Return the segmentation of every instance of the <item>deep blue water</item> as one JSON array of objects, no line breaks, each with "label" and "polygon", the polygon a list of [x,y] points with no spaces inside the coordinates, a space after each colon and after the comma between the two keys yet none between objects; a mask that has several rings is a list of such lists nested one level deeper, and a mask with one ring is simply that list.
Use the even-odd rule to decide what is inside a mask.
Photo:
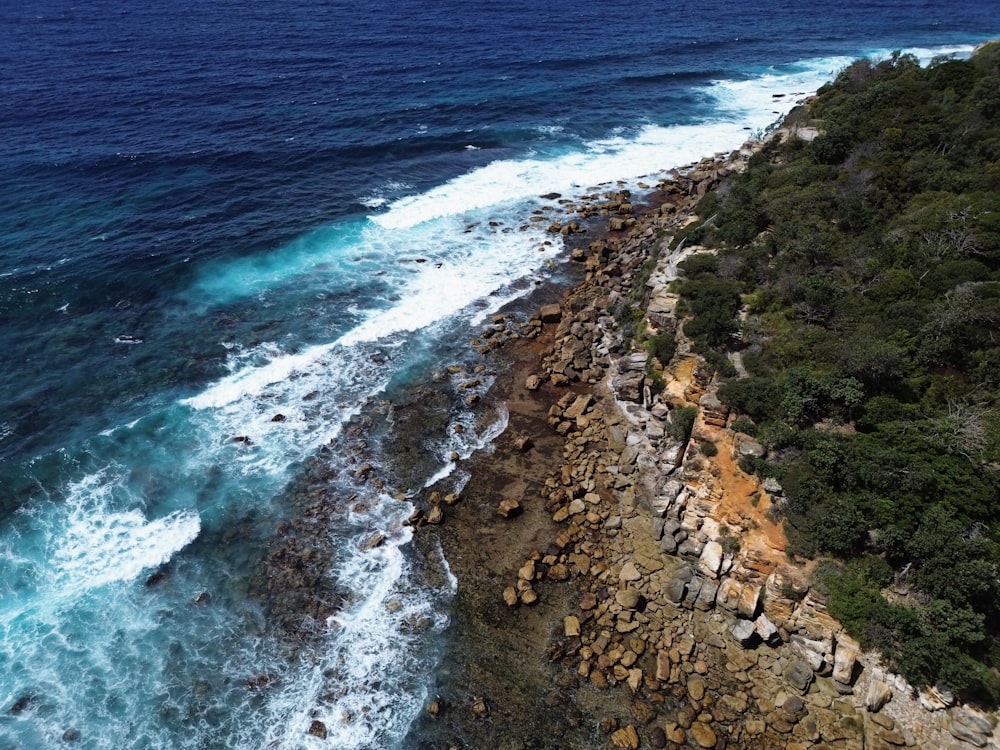
[{"label": "deep blue water", "polygon": [[[927,59],[938,53],[963,54],[1000,31],[992,2],[856,1],[810,7],[801,3],[638,2],[615,8],[587,3],[336,2],[14,2],[0,4],[0,557],[0,748],[59,746],[67,729],[87,748],[401,747],[433,666],[432,635],[446,628],[450,583],[425,572],[446,562],[416,560],[403,527],[406,505],[364,488],[366,508],[344,514],[326,542],[338,552],[330,576],[355,592],[317,651],[291,657],[247,592],[249,577],[277,523],[292,512],[286,490],[312,456],[390,387],[461,356],[475,323],[558,271],[565,255],[526,221],[549,191],[571,196],[610,180],[636,181],[738,145],[857,56],[905,48]],[[443,476],[451,449],[467,452],[492,436],[488,429],[436,446]],[[374,528],[387,531],[390,543],[363,554],[356,543]],[[279,677],[265,690],[250,689],[247,680],[265,672]],[[330,728],[327,743],[305,733],[316,717]],[[167,564],[168,584],[148,588],[146,579]],[[489,423],[457,409],[455,421]],[[201,591],[212,594],[208,605],[191,605]]]}]

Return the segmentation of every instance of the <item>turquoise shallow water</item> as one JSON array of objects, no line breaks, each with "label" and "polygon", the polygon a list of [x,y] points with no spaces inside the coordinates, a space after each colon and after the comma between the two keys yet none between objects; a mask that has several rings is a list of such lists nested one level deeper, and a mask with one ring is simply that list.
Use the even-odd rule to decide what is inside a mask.
[{"label": "turquoise shallow water", "polygon": [[[907,47],[926,59],[938,53],[965,53],[998,30],[986,3],[854,2],[816,11],[785,3],[766,10],[714,3],[630,6],[634,18],[609,25],[604,9],[513,2],[487,11],[461,3],[305,4],[182,3],[127,9],[99,0],[84,7],[47,2],[0,7],[0,60],[13,74],[0,79],[0,345],[0,627],[0,748],[44,748],[73,740],[88,748],[402,747],[445,638],[452,587],[445,560],[416,554],[403,521],[410,507],[354,477],[360,463],[411,450],[427,476],[387,477],[387,489],[417,491],[433,476],[450,476],[449,452],[469,453],[503,428],[504,416],[465,408],[457,377],[441,384],[441,424],[468,430],[439,429],[418,445],[400,445],[382,401],[453,361],[473,362],[466,342],[485,318],[561,272],[565,248],[527,221],[549,192],[578,195],[619,179],[631,184],[743,142],[857,55]],[[294,643],[260,596],[260,572],[291,537],[308,550],[322,580],[306,589],[333,592],[307,643]],[[327,521],[316,534],[302,532],[320,501]],[[317,719],[329,730],[326,741],[307,732]],[[362,549],[373,534],[385,535],[381,547]]]}]

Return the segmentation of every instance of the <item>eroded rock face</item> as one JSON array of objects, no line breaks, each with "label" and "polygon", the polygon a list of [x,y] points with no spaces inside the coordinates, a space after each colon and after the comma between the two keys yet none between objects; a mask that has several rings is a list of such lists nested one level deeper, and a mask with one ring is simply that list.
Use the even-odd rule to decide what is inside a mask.
[{"label": "eroded rock face", "polygon": [[[862,682],[865,698],[841,699],[853,691],[863,655],[826,611],[825,602],[810,592],[806,576],[785,558],[780,537],[763,546],[753,526],[762,517],[747,500],[756,488],[762,506],[782,488],[742,485],[737,497],[727,479],[738,455],[761,455],[764,447],[747,440],[737,447],[725,426],[728,417],[713,388],[680,343],[673,367],[664,372],[665,391],[655,395],[646,381],[649,368],[671,363],[651,363],[647,353],[627,351],[609,309],[630,296],[630,281],[649,255],[649,246],[670,224],[636,224],[633,233],[593,244],[584,261],[588,282],[560,305],[556,339],[532,383],[531,398],[547,398],[548,423],[564,443],[561,458],[539,492],[554,531],[533,556],[530,570],[518,560],[492,595],[503,616],[541,618],[554,586],[576,586],[566,609],[555,612],[547,655],[587,689],[624,693],[619,712],[601,724],[601,742],[619,747],[666,746],[749,748],[882,747],[896,740],[894,721],[876,712],[863,720],[859,711],[879,712],[893,694],[888,682]],[[665,252],[646,285],[658,330],[679,330],[668,291],[671,258]],[[725,446],[717,460],[669,435],[673,406],[698,405],[697,439]],[[531,613],[508,611],[528,602],[544,602]],[[672,379],[688,365],[690,377]]]}]

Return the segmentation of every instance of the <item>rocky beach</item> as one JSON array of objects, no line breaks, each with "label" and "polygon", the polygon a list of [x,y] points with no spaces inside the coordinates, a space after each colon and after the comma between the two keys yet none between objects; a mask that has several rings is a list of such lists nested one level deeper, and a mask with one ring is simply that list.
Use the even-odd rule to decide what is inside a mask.
[{"label": "rocky beach", "polygon": [[[471,478],[459,494],[445,486],[427,488],[410,522],[419,527],[415,543],[426,548],[439,543],[457,581],[448,648],[436,675],[436,689],[413,733],[423,748],[813,748],[962,748],[996,746],[989,715],[956,703],[948,691],[913,688],[864,651],[826,611],[824,595],[810,583],[811,562],[789,556],[778,516],[769,511],[783,501],[780,484],[760,481],[738,468],[741,456],[763,456],[763,446],[728,427],[734,418],[715,396],[717,381],[684,339],[671,286],[680,260],[701,248],[672,242],[680,229],[698,220],[696,202],[742,166],[761,143],[749,143],[741,149],[682,169],[657,186],[646,206],[633,205],[629,194],[612,188],[580,200],[562,200],[550,216],[550,231],[569,235],[601,224],[608,232],[573,251],[581,280],[560,299],[546,300],[529,320],[500,314],[474,343],[497,380],[484,398],[504,405],[509,417],[505,432],[466,462]],[[635,326],[676,336],[676,348],[665,362],[632,342]],[[811,138],[816,131],[788,124],[771,137]]]}]

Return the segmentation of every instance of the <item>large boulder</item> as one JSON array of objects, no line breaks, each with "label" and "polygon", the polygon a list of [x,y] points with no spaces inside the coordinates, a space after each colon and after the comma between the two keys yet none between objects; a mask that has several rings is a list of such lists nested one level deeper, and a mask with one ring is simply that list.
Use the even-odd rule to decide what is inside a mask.
[{"label": "large boulder", "polygon": [[865,697],[865,707],[869,712],[876,713],[892,698],[892,691],[886,680],[881,672],[876,672],[871,679]]},{"label": "large boulder", "polygon": [[967,707],[959,706],[948,711],[948,729],[955,738],[968,743],[976,747],[985,747],[992,737],[993,729],[991,722],[984,714]]},{"label": "large boulder", "polygon": [[562,317],[562,311],[559,304],[549,304],[541,306],[539,317],[542,323],[558,323]]},{"label": "large boulder", "polygon": [[699,570],[707,576],[711,578],[717,578],[722,564],[723,554],[723,549],[721,544],[716,541],[709,541],[704,547],[701,553],[698,564]]},{"label": "large boulder", "polygon": [[853,684],[855,668],[860,650],[859,643],[842,632],[837,637],[836,649],[834,654],[833,679],[844,685]]},{"label": "large boulder", "polygon": [[812,669],[808,663],[801,659],[792,659],[784,669],[783,674],[787,683],[801,695],[805,695],[809,690],[814,679],[814,674]]},{"label": "large boulder", "polygon": [[732,636],[737,643],[744,648],[749,648],[756,642],[757,632],[753,621],[742,619],[738,619],[730,626],[729,630]]},{"label": "large boulder", "polygon": [[667,581],[665,588],[665,593],[668,599],[675,604],[681,603],[686,597],[688,587],[692,579],[692,570],[686,566],[683,566],[675,572],[673,576]]}]

